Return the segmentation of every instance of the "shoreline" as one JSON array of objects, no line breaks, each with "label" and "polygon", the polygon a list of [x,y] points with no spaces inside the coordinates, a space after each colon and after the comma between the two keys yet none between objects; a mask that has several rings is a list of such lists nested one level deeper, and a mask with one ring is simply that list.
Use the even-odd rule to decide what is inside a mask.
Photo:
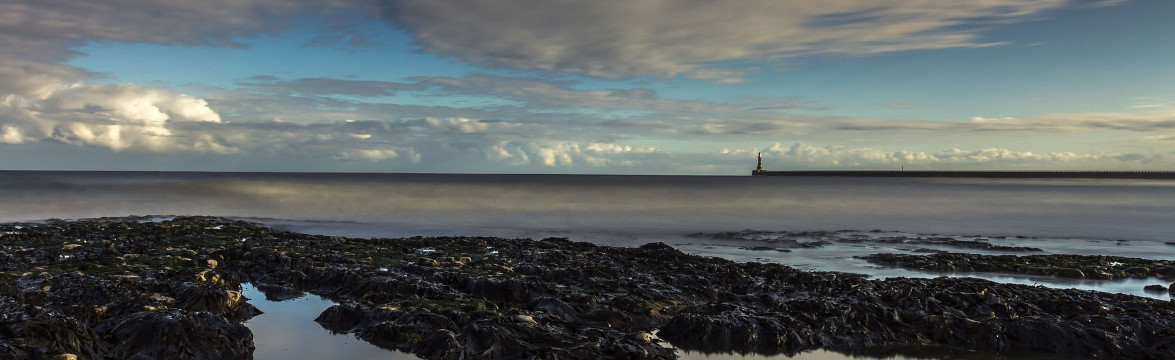
[{"label": "shoreline", "polygon": [[[650,334],[685,350],[789,355],[818,348],[848,353],[946,348],[1002,354],[1034,353],[1061,356],[1171,359],[1175,348],[1175,302],[1126,295],[1035,287],[964,278],[870,280],[855,274],[802,271],[776,264],[744,263],[686,254],[660,242],[629,248],[592,245],[557,237],[539,240],[480,237],[418,237],[395,239],[359,239],[288,233],[245,221],[208,217],[184,217],[148,222],[145,217],[96,219],[0,225],[4,245],[3,328],[13,335],[0,341],[0,354],[13,358],[72,354],[88,358],[174,355],[175,345],[188,350],[191,358],[243,358],[253,350],[252,335],[241,323],[258,313],[240,294],[242,283],[251,283],[272,299],[293,298],[309,292],[337,301],[315,320],[325,329],[349,333],[381,347],[401,349],[426,359],[520,357],[542,353],[577,359],[610,356],[672,359],[675,355]],[[150,341],[157,336],[170,336],[175,342]],[[1090,319],[1086,324],[1069,323],[1073,317]],[[1090,330],[1100,332],[1097,339],[1087,338]]]}]

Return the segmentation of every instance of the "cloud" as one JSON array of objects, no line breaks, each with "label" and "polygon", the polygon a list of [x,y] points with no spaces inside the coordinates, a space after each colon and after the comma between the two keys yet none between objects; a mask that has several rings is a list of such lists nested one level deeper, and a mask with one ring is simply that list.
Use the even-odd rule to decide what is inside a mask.
[{"label": "cloud", "polygon": [[636,147],[613,143],[591,142],[586,143],[576,142],[536,141],[514,141],[495,144],[484,150],[487,159],[495,161],[506,161],[515,166],[522,166],[531,164],[531,158],[537,159],[542,166],[549,167],[572,167],[581,163],[591,167],[633,167],[642,163],[647,156],[661,153],[655,147]]},{"label": "cloud", "polygon": [[235,152],[235,148],[207,135],[174,132],[176,124],[189,123],[221,123],[221,118],[205,100],[169,91],[130,84],[103,84],[83,83],[47,85],[53,83],[47,83],[46,88],[24,94],[7,94],[0,103],[0,122],[4,123],[3,142],[18,143],[49,140],[72,144],[102,147],[117,151],[134,148],[147,151],[162,152],[187,151],[225,153]]},{"label": "cloud", "polygon": [[1154,132],[1175,131],[1175,113],[1168,111],[1143,111],[1127,113],[1116,112],[1058,113],[1047,113],[1018,118],[1014,117],[991,118],[978,116],[962,121],[936,121],[892,120],[849,118],[837,119],[829,123],[829,129],[849,131],[878,131],[882,130],[956,133],[993,132],[1030,134],[1035,133],[1074,133],[1108,131]]},{"label": "cloud", "polygon": [[404,0],[384,3],[389,19],[411,32],[422,49],[489,66],[542,71],[561,71],[605,78],[626,78],[646,76],[667,77],[678,76],[734,82],[744,81],[742,72],[721,67],[723,62],[770,61],[815,54],[860,55],[923,49],[987,46],[996,43],[981,38],[980,32],[996,23],[1025,20],[1069,4],[1068,0],[992,0],[957,2],[926,0],[854,0],[814,2],[800,0],[710,1],[571,1],[526,0],[495,2],[459,0]]},{"label": "cloud", "polygon": [[420,154],[416,152],[412,147],[398,149],[369,149],[342,151],[338,153],[334,156],[335,159],[349,161],[357,160],[380,161],[390,159],[395,159],[401,157],[401,153],[406,153],[412,163],[419,163],[421,160]]},{"label": "cloud", "polygon": [[28,50],[38,50],[33,56],[48,60],[60,60],[66,46],[85,41],[103,41],[107,40],[178,45],[213,45],[244,46],[233,39],[289,27],[290,23],[276,20],[308,12],[323,12],[333,6],[343,7],[350,6],[342,2],[330,2],[275,0],[209,0],[196,2],[163,0],[114,0],[104,1],[65,0],[61,1],[9,1],[0,5],[0,33],[8,34],[9,45],[21,44]]},{"label": "cloud", "polygon": [[444,120],[432,118],[426,118],[425,121],[430,127],[463,133],[474,133],[487,131],[490,127],[490,123],[472,120],[464,118],[451,118],[447,120]]},{"label": "cloud", "polygon": [[[9,144],[45,141],[107,148],[116,151],[235,153],[245,144],[227,141],[241,136],[218,133],[215,125],[222,121],[221,115],[207,99],[135,84],[104,84],[91,82],[93,74],[61,63],[76,54],[70,49],[84,43],[110,41],[164,44],[244,47],[237,39],[288,28],[295,17],[316,14],[327,21],[321,32],[350,31],[337,23],[358,20],[341,14],[363,14],[371,11],[368,1],[248,0],[173,1],[169,0],[112,0],[108,1],[63,0],[59,1],[0,1],[0,84],[0,141]],[[329,84],[306,84],[321,87]]]},{"label": "cloud", "polygon": [[[868,148],[849,148],[838,145],[819,147],[804,143],[795,143],[789,146],[776,143],[763,151],[769,163],[774,162],[777,167],[798,167],[807,168],[823,166],[845,168],[891,168],[896,165],[928,167],[1003,169],[1026,167],[1055,166],[1067,167],[1076,166],[1101,166],[1112,165],[1116,168],[1132,164],[1147,164],[1162,158],[1134,153],[1104,153],[1046,152],[1042,153],[994,148],[967,150],[954,148],[931,153],[920,151],[901,150],[891,151]],[[748,158],[753,151],[722,149],[719,153],[725,156]]]}]

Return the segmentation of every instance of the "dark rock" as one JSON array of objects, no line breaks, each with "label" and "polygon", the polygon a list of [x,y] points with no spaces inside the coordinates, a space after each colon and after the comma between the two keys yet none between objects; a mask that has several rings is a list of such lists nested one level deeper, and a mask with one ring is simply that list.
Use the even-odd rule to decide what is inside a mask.
[{"label": "dark rock", "polygon": [[741,249],[752,251],[767,251],[776,250],[778,249],[774,247],[764,246],[752,246],[750,247],[744,247]]},{"label": "dark rock", "polygon": [[177,293],[175,297],[175,306],[189,311],[207,311],[232,320],[243,321],[262,313],[257,308],[247,302],[240,292],[206,285],[199,285],[192,283],[182,283],[177,286]]},{"label": "dark rock", "polygon": [[1050,276],[1083,279],[1105,279],[1144,278],[1154,275],[1167,276],[1168,268],[1175,268],[1175,261],[1104,256],[1054,255],[1031,255],[1025,256],[1003,255],[988,255],[953,253],[936,253],[927,255],[893,254],[875,254],[856,257],[878,265],[889,266],[928,271],[951,272],[992,272]]},{"label": "dark rock", "polygon": [[[390,239],[349,239],[279,232],[249,223],[216,218],[120,219],[0,226],[5,242],[0,258],[0,358],[39,358],[69,353],[84,358],[248,358],[252,337],[241,324],[252,308],[237,290],[243,280],[280,299],[310,292],[338,301],[315,320],[331,331],[352,333],[369,342],[431,359],[565,358],[674,359],[675,352],[648,334],[655,332],[680,348],[704,351],[774,354],[789,354],[820,348],[854,354],[879,349],[978,351],[995,356],[1044,354],[1069,358],[1173,359],[1175,343],[1175,303],[1134,296],[1005,284],[961,278],[871,280],[855,274],[807,272],[776,264],[744,263],[688,255],[659,242],[632,248],[597,246],[558,238],[543,240],[453,237]],[[929,255],[885,254],[867,257],[871,262],[936,271],[988,271],[1092,278],[1163,277],[1175,262],[1100,256],[1046,255],[1017,256],[942,253]],[[988,247],[986,241],[965,241],[948,237],[856,236],[834,232],[782,233],[752,231],[725,235],[775,248],[834,242],[874,241],[933,246]],[[439,261],[421,266],[420,257]]]},{"label": "dark rock", "polygon": [[77,354],[89,358],[96,358],[101,354],[106,353],[106,345],[94,330],[78,321],[61,313],[40,307],[28,306],[20,306],[14,301],[0,298],[0,344],[5,344],[0,349],[0,354],[12,355],[11,359],[24,358],[34,358],[64,353]]},{"label": "dark rock", "polygon": [[113,325],[107,336],[107,340],[113,345],[109,355],[115,358],[126,359],[242,359],[251,358],[253,348],[253,336],[250,330],[242,324],[229,322],[222,318],[206,311],[189,311],[178,309],[169,309],[158,311],[143,311],[131,315]]},{"label": "dark rock", "polygon": [[412,352],[425,359],[461,359],[464,354],[463,347],[456,334],[448,329],[441,329],[433,332],[426,338],[413,346]]},{"label": "dark rock", "polygon": [[267,301],[278,302],[292,300],[304,296],[304,292],[294,287],[264,283],[254,283],[255,288],[263,293]]},{"label": "dark rock", "polygon": [[1167,292],[1168,288],[1161,285],[1147,285],[1144,287],[1144,291],[1151,292]]},{"label": "dark rock", "polygon": [[662,242],[655,242],[651,243],[647,243],[639,247],[639,249],[650,250],[676,250],[669,245]]},{"label": "dark rock", "polygon": [[[357,337],[381,347],[394,349],[407,350],[428,340],[433,340],[432,345],[436,346],[436,339],[430,338],[433,334],[441,330],[451,331],[456,328],[455,323],[444,316],[421,310],[413,310],[402,314],[394,320],[382,321],[365,327],[357,333]],[[429,352],[445,352],[444,350],[432,348]]]},{"label": "dark rock", "polygon": [[352,303],[343,303],[334,305],[326,309],[316,317],[314,321],[321,325],[322,327],[335,333],[346,333],[361,327],[360,325],[369,321],[371,310]]}]

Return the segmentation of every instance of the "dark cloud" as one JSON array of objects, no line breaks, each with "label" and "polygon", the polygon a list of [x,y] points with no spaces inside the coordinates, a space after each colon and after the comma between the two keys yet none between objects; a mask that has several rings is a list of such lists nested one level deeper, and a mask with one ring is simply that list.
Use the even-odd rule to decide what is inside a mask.
[{"label": "dark cloud", "polygon": [[514,69],[567,72],[607,78],[668,77],[680,75],[736,82],[744,80],[740,71],[723,68],[720,63],[732,61],[773,61],[799,55],[830,53],[857,55],[911,50],[991,45],[979,37],[980,25],[1024,19],[1068,4],[1067,0],[995,0],[959,2],[912,0],[868,0],[825,2],[765,0],[731,2],[725,1],[567,1],[525,0],[498,2],[459,0],[402,0],[385,2],[385,17],[412,33],[417,42],[426,51],[445,54],[464,61]]}]

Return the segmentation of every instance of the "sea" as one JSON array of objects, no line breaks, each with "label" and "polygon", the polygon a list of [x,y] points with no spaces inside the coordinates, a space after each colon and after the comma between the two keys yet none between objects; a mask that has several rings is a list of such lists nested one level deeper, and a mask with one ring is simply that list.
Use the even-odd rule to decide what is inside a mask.
[{"label": "sea", "polygon": [[[1175,180],[1148,180],[904,178],[703,176],[307,173],[123,172],[0,171],[0,222],[147,215],[151,216],[206,215],[239,218],[298,232],[355,237],[392,237],[466,235],[529,238],[561,237],[604,245],[631,247],[661,241],[688,253],[745,261],[778,263],[806,270],[863,273],[875,278],[896,277],[972,276],[1000,282],[1123,293],[1167,300],[1169,294],[1143,292],[1143,285],[1163,284],[1158,278],[1103,281],[983,274],[928,273],[874,266],[853,256],[877,253],[913,253],[928,250],[1005,254],[1010,252],[962,249],[935,245],[941,240],[981,241],[999,245],[1037,247],[1049,253],[1122,256],[1175,260]],[[330,302],[313,296],[282,303],[271,303],[247,286],[246,293],[266,313],[250,321],[257,345],[256,359],[279,359],[324,348],[321,338],[342,343],[337,351],[355,351],[346,358],[413,358],[409,355],[381,349],[355,350],[370,345],[320,328],[310,320]],[[681,354],[688,359],[757,358],[739,354]],[[799,355],[804,359],[841,359],[849,356],[821,351]],[[309,315],[307,319],[283,317],[282,313]]]}]

